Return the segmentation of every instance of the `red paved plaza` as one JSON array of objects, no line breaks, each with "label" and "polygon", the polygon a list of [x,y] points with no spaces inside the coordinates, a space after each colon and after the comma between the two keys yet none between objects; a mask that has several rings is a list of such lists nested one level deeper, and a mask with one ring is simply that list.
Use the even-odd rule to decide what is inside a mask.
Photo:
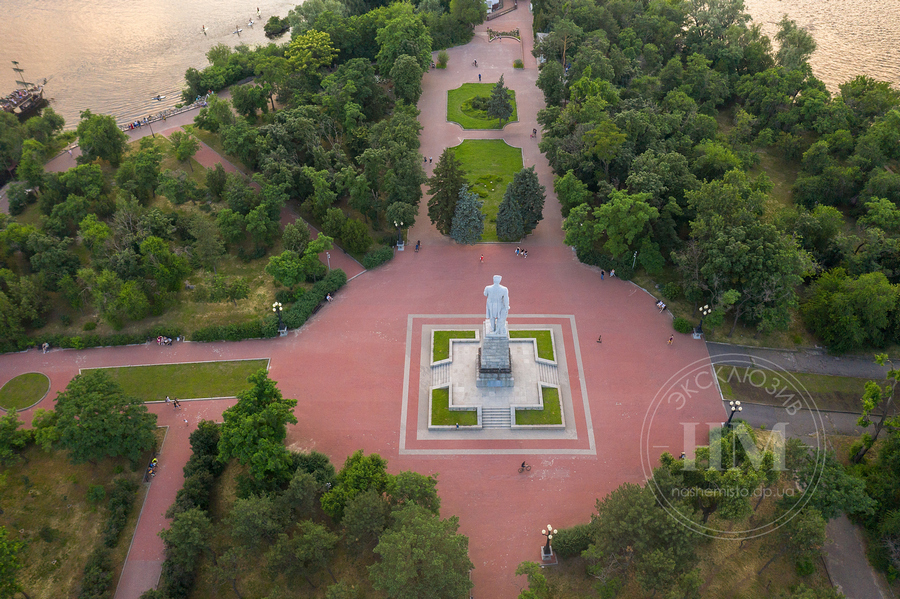
[{"label": "red paved plaza", "polygon": [[[297,398],[298,425],[289,428],[290,449],[322,451],[338,466],[357,448],[386,457],[391,473],[406,470],[438,475],[443,516],[459,515],[462,532],[470,538],[475,598],[515,598],[526,582],[513,576],[516,565],[525,560],[538,561],[546,523],[561,528],[589,521],[595,501],[625,481],[644,482],[643,462],[654,464],[662,450],[678,455],[684,445],[684,422],[697,422],[697,442],[703,437],[705,423],[722,421],[723,411],[715,385],[693,386],[683,402],[664,400],[649,438],[640,441],[645,417],[658,393],[678,370],[695,363],[709,367],[705,344],[680,334],[671,348],[666,342],[672,331],[671,316],[657,313],[654,297],[634,285],[614,278],[601,281],[597,270],[578,263],[571,249],[563,245],[559,207],[552,190],[552,173],[530,133],[543,98],[533,84],[537,74],[529,42],[501,41],[489,46],[482,25],[471,45],[450,50],[450,69],[426,73],[422,100],[423,154],[437,158],[443,149],[467,138],[501,138],[524,149],[525,166],[534,165],[549,194],[542,224],[520,245],[528,249],[528,259],[515,256],[515,243],[459,247],[437,233],[428,223],[426,198],[420,207],[418,224],[409,232],[410,245],[392,261],[351,281],[300,330],[278,339],[235,343],[181,343],[169,348],[150,345],[79,351],[28,352],[0,357],[0,384],[25,371],[44,371],[52,380],[50,397],[36,407],[51,408],[55,396],[82,367],[270,357],[271,375],[286,397]],[[482,291],[494,274],[502,275],[511,297],[510,324],[564,323],[564,341],[576,422],[577,440],[481,441],[477,431],[449,434],[446,440],[418,440],[415,411],[419,342],[415,333],[408,345],[410,315],[477,315],[485,312]],[[165,404],[151,407],[170,428],[162,453],[160,474],[153,480],[116,599],[135,599],[157,579],[163,547],[156,534],[165,524],[163,514],[181,483],[181,467],[189,454],[187,435],[200,418],[217,418],[230,402],[184,402],[189,426]],[[476,79],[478,71],[488,83],[505,73],[507,85],[516,90],[521,121],[493,132],[464,132],[456,125],[446,123],[446,90]],[[530,29],[531,15],[521,9],[490,24],[496,29]],[[409,410],[402,422],[406,355],[410,354]],[[517,468],[523,459],[534,465],[529,473],[518,475]],[[512,59],[525,58],[526,70],[513,72]],[[411,250],[418,239],[423,241],[421,252]],[[520,315],[546,315],[523,320]],[[583,405],[588,403],[590,428]],[[32,409],[22,414],[30,422]]]}]

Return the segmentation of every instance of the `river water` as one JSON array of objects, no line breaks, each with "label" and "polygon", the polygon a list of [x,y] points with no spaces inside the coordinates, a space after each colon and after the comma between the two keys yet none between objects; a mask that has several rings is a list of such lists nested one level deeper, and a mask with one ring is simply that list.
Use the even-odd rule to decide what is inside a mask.
[{"label": "river water", "polygon": [[[140,3],[129,0],[0,0],[3,11],[0,27],[0,93],[6,95],[16,87],[11,61],[16,59],[25,71],[25,80],[35,83],[49,77],[44,96],[51,99],[53,108],[65,118],[67,128],[76,127],[81,110],[114,115],[120,123],[126,123],[179,103],[187,67],[204,68],[207,64],[205,53],[217,43],[259,45],[270,41],[264,36],[263,25],[272,15],[285,16],[300,0],[146,0]],[[240,35],[231,33],[238,27],[244,28]],[[163,101],[152,100],[157,95],[167,96]],[[250,18],[259,23],[248,27]]]},{"label": "river water", "polygon": [[817,49],[809,61],[816,76],[823,81],[832,93],[837,92],[839,85],[861,74],[900,85],[900,5],[897,0],[744,0],[746,9],[756,23],[762,24],[763,31],[773,40],[778,28],[777,24],[785,14],[813,35],[817,43]]},{"label": "river water", "polygon": [[[128,0],[0,0],[4,16],[0,23],[0,93],[6,94],[15,87],[11,61],[16,59],[26,71],[26,81],[50,80],[44,89],[55,110],[65,117],[68,129],[76,126],[79,112],[89,107],[94,113],[112,114],[123,124],[179,103],[184,71],[189,67],[203,68],[207,63],[205,54],[214,44],[267,44],[262,25],[272,14],[283,16],[301,0],[149,0],[139,3]],[[745,0],[746,9],[771,37],[781,16],[786,13],[813,34],[819,46],[811,61],[815,73],[834,92],[841,83],[861,73],[900,84],[900,18],[896,0]],[[151,99],[158,94],[167,96],[162,102]],[[244,29],[240,36],[232,33],[238,26]],[[259,23],[252,27],[246,25],[251,18]],[[200,28],[205,25],[209,29],[205,35]]]}]

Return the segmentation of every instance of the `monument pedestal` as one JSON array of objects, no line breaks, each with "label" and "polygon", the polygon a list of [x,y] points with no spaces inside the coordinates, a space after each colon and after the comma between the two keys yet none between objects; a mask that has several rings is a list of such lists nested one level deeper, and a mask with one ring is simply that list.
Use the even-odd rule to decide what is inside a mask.
[{"label": "monument pedestal", "polygon": [[513,387],[514,383],[511,367],[508,332],[500,333],[493,332],[490,322],[486,320],[484,324],[481,346],[478,351],[478,375],[476,381],[476,387]]}]

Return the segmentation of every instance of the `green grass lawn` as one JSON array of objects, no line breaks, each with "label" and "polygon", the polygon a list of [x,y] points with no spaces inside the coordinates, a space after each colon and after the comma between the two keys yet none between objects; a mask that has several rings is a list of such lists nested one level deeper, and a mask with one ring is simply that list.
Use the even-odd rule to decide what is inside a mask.
[{"label": "green grass lawn", "polygon": [[[792,378],[785,378],[782,372],[755,369],[751,376],[746,376],[747,369],[721,365],[715,368],[725,400],[737,400],[770,405],[783,405],[791,392],[797,396]],[[799,373],[790,373],[794,379],[807,390],[819,409],[853,412],[860,412],[860,399],[864,391],[864,385],[867,379]],[[774,390],[785,389],[780,394]]]},{"label": "green grass lawn", "polygon": [[555,361],[552,339],[552,332],[547,330],[509,330],[510,338],[535,338],[537,342],[537,350],[539,358],[548,360]]},{"label": "green grass lawn", "polygon": [[[458,123],[465,129],[500,129],[499,119],[488,117],[485,111],[477,110],[471,107],[471,100],[477,96],[489,97],[495,84],[489,83],[467,83],[458,88],[448,91],[448,99],[447,120]],[[509,89],[513,112],[509,119],[504,124],[517,121],[517,109],[515,99],[515,91]]]},{"label": "green grass lawn", "polygon": [[435,362],[449,358],[450,343],[450,339],[474,339],[476,335],[474,330],[449,331],[450,330],[442,331],[434,331],[433,361]]},{"label": "green grass lawn", "polygon": [[558,389],[547,387],[542,387],[542,393],[544,410],[516,410],[516,425],[531,425],[562,424],[561,410],[561,406]]},{"label": "green grass lawn", "polygon": [[248,388],[247,378],[256,371],[267,368],[267,360],[226,361],[113,368],[101,369],[122,385],[127,393],[144,401],[153,401],[162,400],[167,396],[180,399],[215,397],[234,397],[240,392]]},{"label": "green grass lawn", "polygon": [[513,176],[523,168],[522,152],[520,148],[511,147],[501,140],[466,140],[454,148],[455,156],[461,163],[471,190],[478,194],[484,203],[482,211],[485,216],[485,223],[482,241],[497,241],[496,226],[496,218],[499,207],[508,184],[512,182]]},{"label": "green grass lawn", "polygon": [[461,426],[473,426],[477,425],[477,413],[474,409],[465,411],[450,411],[449,406],[449,391],[446,387],[432,390],[432,425],[438,425],[453,426],[457,424]]},{"label": "green grass lawn", "polygon": [[21,410],[34,404],[43,398],[50,388],[50,380],[46,375],[39,373],[26,373],[13,378],[0,388],[0,408]]}]

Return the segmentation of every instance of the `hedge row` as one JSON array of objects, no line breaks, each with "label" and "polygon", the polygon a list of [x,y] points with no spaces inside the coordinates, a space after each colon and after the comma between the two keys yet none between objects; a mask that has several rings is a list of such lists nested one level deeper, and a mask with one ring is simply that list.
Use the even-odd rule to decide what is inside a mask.
[{"label": "hedge row", "polygon": [[368,270],[373,269],[392,259],[394,255],[394,251],[392,247],[383,247],[371,251],[365,254],[362,260],[362,266]]},{"label": "hedge row", "polygon": [[22,351],[34,347],[41,347],[44,342],[48,343],[51,347],[81,349],[106,346],[115,346],[141,344],[160,336],[175,338],[181,335],[181,331],[176,328],[158,325],[144,332],[131,334],[125,333],[117,333],[110,335],[105,335],[92,334],[69,336],[58,334],[46,334],[33,337],[21,337],[15,340],[7,339],[0,341],[0,352],[7,352]]},{"label": "hedge row", "polygon": [[134,480],[127,478],[116,478],[113,483],[113,488],[107,506],[109,513],[102,535],[103,544],[110,549],[116,546],[122,531],[133,508],[134,502],[139,486]]},{"label": "hedge row", "polygon": [[[343,270],[334,268],[322,280],[314,284],[313,287],[300,295],[296,302],[284,310],[282,315],[284,323],[289,329],[301,328],[319,304],[325,301],[326,296],[330,293],[335,293],[346,284],[347,278]],[[276,314],[271,314],[251,322],[239,324],[212,326],[200,329],[191,334],[191,340],[204,342],[225,340],[230,341],[258,338],[270,338],[277,335],[278,321]]]},{"label": "hedge row", "polygon": [[84,568],[78,599],[108,599],[111,594],[110,586],[113,576],[113,565],[110,558],[110,550],[117,545],[122,531],[127,523],[127,519],[133,507],[134,501],[139,485],[133,480],[126,478],[116,478],[113,483],[113,487],[107,507],[110,512],[102,534],[102,544],[91,553]]},{"label": "hedge row", "polygon": [[284,324],[291,329],[299,328],[303,325],[319,304],[325,301],[326,296],[330,293],[335,293],[346,284],[347,278],[343,270],[339,269],[333,269],[322,280],[316,283],[283,313]]},{"label": "hedge row", "polygon": [[[225,465],[217,460],[220,430],[217,424],[211,421],[202,420],[198,427],[190,436],[192,454],[183,470],[185,478],[183,486],[177,493],[175,501],[166,512],[166,517],[171,518],[180,513],[197,508],[206,511],[209,506],[210,494],[216,478],[221,474]],[[169,558],[168,554],[177,548],[166,545],[167,558],[162,566],[160,591],[150,596],[172,599],[184,599],[189,596],[193,588],[195,577],[195,571],[186,569]]]},{"label": "hedge row", "polygon": [[633,261],[630,255],[625,259],[621,260],[610,257],[595,250],[585,251],[587,252],[577,251],[577,258],[583,263],[599,267],[608,273],[615,269],[616,277],[626,280],[630,280],[634,274],[634,270],[632,266]]},{"label": "hedge row", "polygon": [[568,528],[558,530],[553,536],[553,540],[552,545],[554,550],[560,558],[566,559],[580,556],[584,550],[588,549],[592,541],[592,526],[589,524],[581,524]]}]

